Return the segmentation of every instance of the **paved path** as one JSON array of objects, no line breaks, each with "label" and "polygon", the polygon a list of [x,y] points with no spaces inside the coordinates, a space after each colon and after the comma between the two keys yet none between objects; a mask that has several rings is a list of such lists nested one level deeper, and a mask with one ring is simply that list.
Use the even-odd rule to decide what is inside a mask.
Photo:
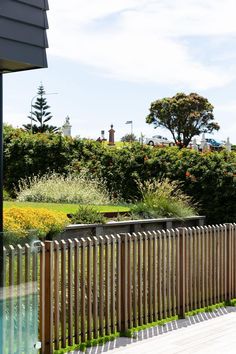
[{"label": "paved path", "polygon": [[196,353],[201,354],[236,354],[236,308],[229,307],[226,309],[220,309],[214,313],[202,314],[183,320],[176,321],[163,327],[156,327],[139,333],[138,339],[119,338],[114,342],[109,343],[102,347],[88,349],[85,353],[95,354],[107,352],[107,354],[174,354],[192,354]]}]

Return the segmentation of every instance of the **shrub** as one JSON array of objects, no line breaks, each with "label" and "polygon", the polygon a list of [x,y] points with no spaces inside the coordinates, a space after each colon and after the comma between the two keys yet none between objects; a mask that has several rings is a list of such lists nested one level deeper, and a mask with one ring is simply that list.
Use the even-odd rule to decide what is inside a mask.
[{"label": "shrub", "polygon": [[19,238],[19,242],[23,238],[27,237],[31,231],[35,231],[34,235],[42,239],[46,237],[50,236],[63,230],[66,225],[69,224],[69,220],[64,213],[52,211],[45,209],[23,208],[19,208],[15,207],[4,210],[4,231],[15,235]]},{"label": "shrub", "polygon": [[3,192],[3,200],[5,201],[9,201],[13,198],[11,198],[9,193],[4,189]]},{"label": "shrub", "polygon": [[93,209],[92,207],[88,206],[80,206],[75,214],[73,215],[71,220],[73,224],[90,224],[99,223],[103,224],[106,222],[106,218],[100,213]]},{"label": "shrub", "polygon": [[142,197],[142,201],[137,203],[131,208],[131,212],[136,216],[144,218],[169,217],[185,217],[193,215],[196,215],[196,209],[193,205],[192,199],[181,191],[180,187],[180,183],[166,179],[161,180],[151,180],[143,182],[143,183],[139,181],[138,184]]},{"label": "shrub", "polygon": [[41,177],[37,176],[20,181],[19,186],[19,192],[17,192],[17,200],[23,202],[27,201],[30,202],[41,202],[64,203],[93,204],[107,204],[110,202],[108,193],[103,185],[97,178],[89,179],[85,174],[74,176],[71,175],[65,176],[54,173],[52,174],[47,174]]}]

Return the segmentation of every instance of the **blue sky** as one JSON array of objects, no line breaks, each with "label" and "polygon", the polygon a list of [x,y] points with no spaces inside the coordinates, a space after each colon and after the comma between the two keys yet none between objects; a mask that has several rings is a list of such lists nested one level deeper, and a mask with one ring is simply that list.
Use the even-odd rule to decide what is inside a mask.
[{"label": "blue sky", "polygon": [[117,140],[131,129],[124,123],[132,119],[135,133],[139,137],[141,132],[147,136],[159,133],[169,137],[168,131],[155,130],[144,122],[151,102],[159,98],[173,95],[177,92],[196,92],[208,98],[215,108],[215,118],[221,126],[220,131],[214,134],[215,138],[225,141],[228,136],[236,144],[236,23],[235,19],[236,7],[235,0],[156,0],[70,0],[69,4],[63,0],[53,0],[50,5],[50,10],[48,14],[50,27],[48,34],[50,47],[48,51],[48,69],[4,75],[4,121],[19,127],[28,122],[27,116],[30,111],[30,102],[42,80],[47,93],[59,93],[47,97],[53,116],[52,125],[61,126],[68,114],[71,118],[72,134],[84,137],[97,138],[102,130],[109,131],[110,124],[114,124]]}]

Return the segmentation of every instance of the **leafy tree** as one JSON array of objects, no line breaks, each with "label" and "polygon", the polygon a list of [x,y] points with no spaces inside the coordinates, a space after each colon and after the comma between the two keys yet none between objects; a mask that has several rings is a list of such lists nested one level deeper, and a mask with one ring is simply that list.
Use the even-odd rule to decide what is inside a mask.
[{"label": "leafy tree", "polygon": [[195,93],[191,93],[187,95],[183,93],[178,93],[174,96],[157,100],[151,103],[150,114],[146,117],[146,121],[149,125],[153,123],[155,127],[166,127],[171,133],[175,142],[180,148],[187,147],[193,137],[202,133],[210,133],[214,130],[219,130],[219,125],[214,120],[213,111],[213,107],[207,99]]},{"label": "leafy tree", "polygon": [[121,138],[122,143],[123,142],[128,142],[137,141],[137,137],[132,133],[132,134],[130,133],[125,135]]},{"label": "leafy tree", "polygon": [[44,123],[46,123],[51,120],[52,117],[51,112],[48,111],[50,107],[47,103],[47,99],[44,97],[45,93],[45,91],[43,85],[41,84],[38,89],[37,95],[38,95],[37,99],[35,103],[32,107],[35,109],[28,118],[32,121],[36,123],[34,124],[27,124],[22,126],[28,131],[30,131],[33,133],[37,133],[54,132],[59,131],[57,127],[50,125]]}]

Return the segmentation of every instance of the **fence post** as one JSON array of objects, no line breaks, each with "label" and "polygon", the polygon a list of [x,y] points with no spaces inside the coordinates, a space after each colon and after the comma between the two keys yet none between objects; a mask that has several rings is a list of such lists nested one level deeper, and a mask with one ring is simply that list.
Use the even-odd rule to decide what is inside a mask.
[{"label": "fence post", "polygon": [[228,223],[225,224],[226,230],[226,250],[227,268],[227,291],[226,298],[228,301],[232,299],[233,295],[232,297],[232,224]]},{"label": "fence post", "polygon": [[45,325],[44,329],[45,339],[45,350],[43,354],[53,354],[53,241],[45,241],[45,277],[44,275],[45,283],[45,290],[44,295],[45,293],[44,308],[43,308],[45,319]]},{"label": "fence post", "polygon": [[178,229],[179,235],[179,273],[179,284],[180,294],[179,298],[180,304],[180,312],[179,314],[180,318],[185,318],[185,314],[186,296],[186,290],[185,271],[185,263],[186,259],[185,248],[185,233],[186,229],[184,228],[180,228]]},{"label": "fence post", "polygon": [[128,297],[127,290],[128,270],[128,259],[127,255],[128,243],[128,236],[126,233],[122,233],[118,235],[120,235],[121,243],[121,268],[120,266],[121,274],[121,332],[123,333],[127,332],[128,328]]}]

